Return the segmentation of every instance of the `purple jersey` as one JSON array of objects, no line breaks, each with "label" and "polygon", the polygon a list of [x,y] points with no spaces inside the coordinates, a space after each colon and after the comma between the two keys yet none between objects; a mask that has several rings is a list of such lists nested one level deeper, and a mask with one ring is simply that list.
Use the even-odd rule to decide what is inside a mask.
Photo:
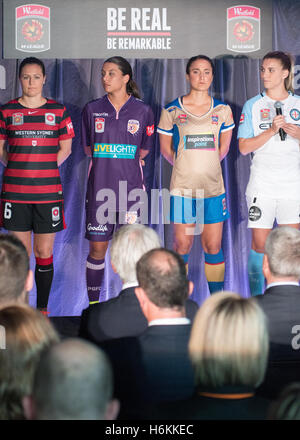
[{"label": "purple jersey", "polygon": [[152,147],[154,128],[154,118],[151,108],[140,100],[131,96],[117,113],[106,94],[101,98],[90,102],[84,107],[82,117],[82,142],[84,147],[89,147],[86,153],[92,157],[92,166],[88,180],[87,197],[90,209],[102,203],[96,201],[96,193],[101,189],[107,188],[114,191],[116,197],[117,207],[119,198],[119,181],[127,181],[127,194],[134,188],[143,188],[143,174],[139,159],[140,149],[148,150]]}]

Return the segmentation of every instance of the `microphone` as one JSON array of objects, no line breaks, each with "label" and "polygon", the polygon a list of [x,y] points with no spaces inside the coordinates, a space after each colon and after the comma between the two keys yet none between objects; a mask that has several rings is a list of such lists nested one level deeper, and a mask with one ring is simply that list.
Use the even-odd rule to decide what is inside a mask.
[{"label": "microphone", "polygon": [[[282,115],[282,103],[280,101],[276,101],[274,104],[274,106],[276,110],[276,115]],[[286,137],[286,135],[285,131],[281,128],[279,129],[279,133],[281,141],[284,141]]]}]

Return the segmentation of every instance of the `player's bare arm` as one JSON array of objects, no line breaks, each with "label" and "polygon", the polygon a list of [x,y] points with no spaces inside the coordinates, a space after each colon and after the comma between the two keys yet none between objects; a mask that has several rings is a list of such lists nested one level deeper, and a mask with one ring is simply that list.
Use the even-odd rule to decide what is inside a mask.
[{"label": "player's bare arm", "polygon": [[166,160],[172,165],[173,165],[174,159],[174,151],[172,147],[172,136],[170,136],[159,133],[160,147],[161,153]]},{"label": "player's bare arm", "polygon": [[67,139],[59,141],[59,149],[57,157],[57,163],[59,167],[67,158],[68,158],[71,153],[72,149],[72,139]]}]

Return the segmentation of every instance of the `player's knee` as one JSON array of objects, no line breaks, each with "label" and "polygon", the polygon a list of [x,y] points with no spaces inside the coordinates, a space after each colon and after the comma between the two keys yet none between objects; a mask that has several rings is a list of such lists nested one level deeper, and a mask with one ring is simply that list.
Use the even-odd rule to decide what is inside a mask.
[{"label": "player's knee", "polygon": [[174,249],[177,253],[182,254],[189,254],[192,246],[192,240],[186,237],[182,237],[178,238],[177,236],[174,241]]},{"label": "player's knee", "polygon": [[100,260],[104,259],[107,251],[108,245],[109,244],[105,242],[101,243],[95,243],[91,242],[89,256],[94,259],[96,260]]}]

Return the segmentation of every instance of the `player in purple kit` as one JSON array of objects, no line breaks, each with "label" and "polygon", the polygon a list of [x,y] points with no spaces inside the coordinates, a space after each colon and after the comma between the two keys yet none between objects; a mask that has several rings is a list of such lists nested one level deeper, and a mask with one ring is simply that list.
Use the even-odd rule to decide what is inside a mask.
[{"label": "player in purple kit", "polygon": [[87,260],[86,272],[87,288],[90,304],[99,301],[105,266],[105,256],[109,242],[117,225],[129,223],[135,223],[139,217],[137,211],[129,209],[137,202],[128,202],[128,194],[135,189],[144,190],[142,164],[143,158],[147,155],[151,147],[154,130],[154,118],[151,108],[139,99],[139,93],[136,85],[132,78],[132,70],[128,61],[121,57],[116,56],[106,60],[102,67],[102,85],[107,94],[100,98],[88,103],[83,110],[82,119],[82,141],[86,154],[92,158],[91,166],[88,180],[86,202],[86,237],[90,242],[90,250]]}]

